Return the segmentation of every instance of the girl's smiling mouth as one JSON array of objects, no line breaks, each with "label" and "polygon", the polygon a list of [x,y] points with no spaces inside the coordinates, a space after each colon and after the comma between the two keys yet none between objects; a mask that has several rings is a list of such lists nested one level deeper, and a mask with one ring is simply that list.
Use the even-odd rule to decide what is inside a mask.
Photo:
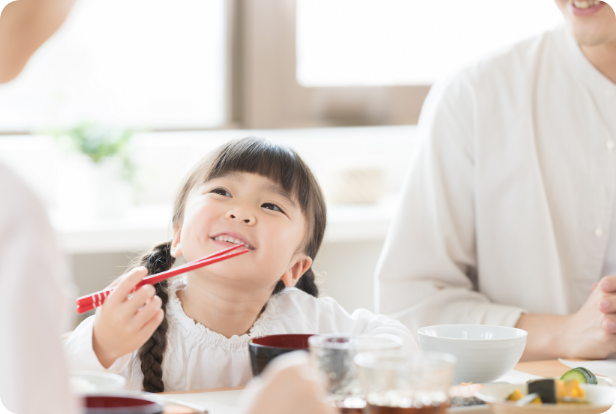
[{"label": "girl's smiling mouth", "polygon": [[247,249],[251,250],[255,250],[255,247],[251,244],[241,235],[237,233],[221,233],[211,237],[212,240],[225,243],[232,244],[243,244]]}]

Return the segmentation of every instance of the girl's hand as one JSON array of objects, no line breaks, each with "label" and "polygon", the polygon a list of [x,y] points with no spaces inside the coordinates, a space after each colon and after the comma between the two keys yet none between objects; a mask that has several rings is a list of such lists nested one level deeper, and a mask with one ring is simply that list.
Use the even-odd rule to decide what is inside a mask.
[{"label": "girl's hand", "polygon": [[151,336],[163,320],[164,312],[161,307],[162,303],[161,299],[155,295],[155,288],[151,285],[144,285],[135,292],[131,298],[127,299],[128,295],[147,274],[147,269],[142,266],[131,271],[110,286],[118,286],[107,298],[102,306],[97,309],[93,329],[92,343],[94,352],[102,365],[107,369],[120,357],[139,349]]},{"label": "girl's hand", "polygon": [[300,351],[282,355],[271,362],[263,373],[258,379],[251,381],[240,404],[240,414],[336,414],[333,406],[325,401],[326,391],[315,369],[309,365],[307,353]]}]

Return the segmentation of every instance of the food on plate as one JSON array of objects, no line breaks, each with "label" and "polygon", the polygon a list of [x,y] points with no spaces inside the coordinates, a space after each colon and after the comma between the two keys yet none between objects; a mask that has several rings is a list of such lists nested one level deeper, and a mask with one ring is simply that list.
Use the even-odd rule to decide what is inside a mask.
[{"label": "food on plate", "polygon": [[566,372],[560,379],[566,382],[576,379],[581,383],[592,384],[598,384],[596,376],[592,372],[585,368],[581,367],[577,367]]},{"label": "food on plate", "polygon": [[542,402],[548,404],[557,404],[557,387],[556,380],[552,379],[539,379],[537,380],[532,380],[528,382],[528,394],[537,393],[541,399]]},{"label": "food on plate", "polygon": [[516,402],[516,405],[521,406],[523,406],[529,404],[542,404],[541,398],[540,398],[539,394],[535,393],[533,393],[525,396],[520,399]]},{"label": "food on plate", "polygon": [[507,398],[508,401],[517,401],[523,398],[523,394],[517,389],[515,389]]},{"label": "food on plate", "polygon": [[543,403],[551,404],[562,403],[585,403],[585,392],[580,386],[580,382],[576,379],[566,381],[555,379],[542,379],[538,380],[531,380],[528,384],[528,393],[538,393]]},{"label": "food on plate", "polygon": [[467,383],[463,383],[459,386],[455,386],[450,389],[450,397],[451,395],[450,407],[454,408],[459,407],[465,407],[477,405],[481,405],[485,404],[485,402],[475,397],[474,395],[477,390],[484,388],[484,385],[479,384]]},{"label": "food on plate", "polygon": [[515,402],[519,405],[524,405],[533,403],[544,404],[575,403],[583,404],[587,402],[585,399],[585,393],[584,389],[580,387],[580,381],[576,378],[566,381],[559,379],[544,379],[532,380],[527,383],[528,389],[527,396],[517,388],[505,399],[508,401]]}]

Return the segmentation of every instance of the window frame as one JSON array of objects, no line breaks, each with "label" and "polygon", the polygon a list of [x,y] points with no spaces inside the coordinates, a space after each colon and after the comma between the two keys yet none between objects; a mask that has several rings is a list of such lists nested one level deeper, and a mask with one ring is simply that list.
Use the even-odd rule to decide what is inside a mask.
[{"label": "window frame", "polygon": [[231,78],[233,84],[232,111],[235,123],[245,128],[285,128],[417,124],[422,105],[432,85],[344,87],[304,87],[299,84],[296,77],[296,0],[233,0],[237,11],[236,26],[242,29],[235,31],[234,60],[231,66],[236,71]]}]

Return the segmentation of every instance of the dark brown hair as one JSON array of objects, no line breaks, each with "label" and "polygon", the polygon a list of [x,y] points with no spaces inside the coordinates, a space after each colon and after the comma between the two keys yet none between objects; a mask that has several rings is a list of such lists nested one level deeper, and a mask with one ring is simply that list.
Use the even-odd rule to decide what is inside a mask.
[{"label": "dark brown hair", "polygon": [[[326,222],[326,207],[321,190],[310,169],[293,150],[265,139],[250,137],[228,142],[204,158],[189,172],[175,199],[172,223],[175,229],[182,225],[185,204],[192,189],[203,183],[230,173],[239,172],[253,173],[269,179],[280,186],[297,201],[307,222],[306,238],[300,250],[314,260],[324,237]],[[156,293],[162,300],[165,317],[150,339],[139,349],[138,353],[144,378],[143,387],[146,392],[164,392],[164,385],[162,379],[162,363],[167,344],[168,323],[166,317],[166,307],[168,302],[167,281],[155,285]],[[171,241],[156,246],[138,260],[138,264],[147,268],[150,275],[170,269],[175,261],[170,255]],[[299,280],[296,287],[313,296],[318,297],[318,291],[313,270],[309,268]],[[271,295],[277,294],[285,288],[284,282],[278,281]]]}]

